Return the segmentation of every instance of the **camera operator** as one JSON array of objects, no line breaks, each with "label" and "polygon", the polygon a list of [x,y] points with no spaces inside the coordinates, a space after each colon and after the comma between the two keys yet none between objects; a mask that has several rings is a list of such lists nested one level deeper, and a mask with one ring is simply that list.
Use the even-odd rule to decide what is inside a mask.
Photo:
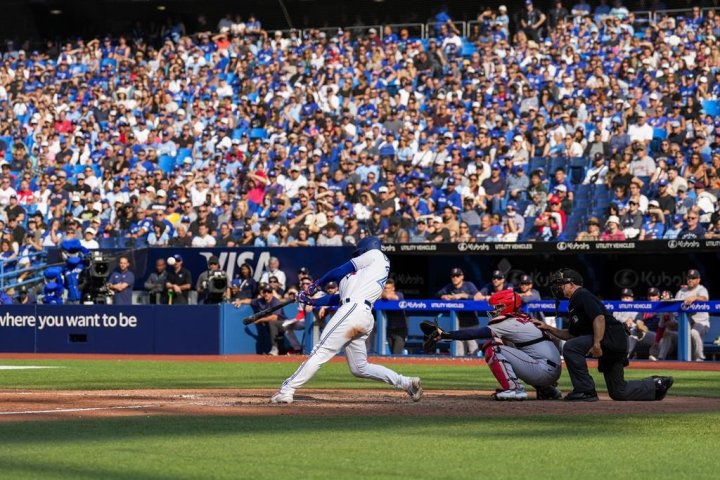
[{"label": "camera operator", "polygon": [[217,304],[222,302],[228,287],[227,276],[225,272],[220,269],[218,257],[212,255],[208,260],[208,270],[202,272],[198,278],[196,285],[196,289],[198,294],[198,303],[205,304]]},{"label": "camera operator", "polygon": [[129,270],[130,262],[126,257],[119,257],[118,270],[111,275],[108,282],[108,288],[114,293],[113,298],[113,305],[132,305],[132,290],[135,280],[133,272]]},{"label": "camera operator", "polygon": [[145,289],[148,291],[150,304],[167,304],[167,298],[165,294],[165,285],[167,280],[166,265],[165,259],[161,258],[156,260],[155,266],[156,270],[150,274],[144,284]]}]

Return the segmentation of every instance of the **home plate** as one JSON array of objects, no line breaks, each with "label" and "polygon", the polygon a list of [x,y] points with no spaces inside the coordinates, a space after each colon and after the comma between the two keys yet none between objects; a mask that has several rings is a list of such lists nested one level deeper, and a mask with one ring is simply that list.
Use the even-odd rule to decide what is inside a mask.
[{"label": "home plate", "polygon": [[40,369],[46,369],[63,368],[65,367],[57,366],[16,366],[0,365],[0,370],[17,370]]}]

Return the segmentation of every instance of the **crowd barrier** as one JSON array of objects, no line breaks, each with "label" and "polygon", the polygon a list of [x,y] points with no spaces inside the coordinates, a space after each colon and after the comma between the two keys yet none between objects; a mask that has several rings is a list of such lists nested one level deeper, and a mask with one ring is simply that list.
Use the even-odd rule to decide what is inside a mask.
[{"label": "crowd barrier", "polygon": [[[382,301],[375,302],[376,326],[375,350],[380,355],[388,355],[387,332],[387,311],[405,311],[410,333],[415,332],[420,321],[430,318],[438,321],[442,328],[455,330],[459,328],[458,312],[479,312],[480,324],[487,324],[487,319],[484,313],[491,309],[485,301],[452,301],[425,299],[421,300]],[[720,302],[716,301],[694,303],[686,308],[681,301],[666,301],[660,302],[638,301],[629,302],[617,301],[605,301],[604,304],[610,312],[667,313],[676,313],[679,319],[678,340],[678,360],[689,361],[691,356],[690,339],[690,324],[687,317],[694,312],[707,312],[711,317],[720,315]],[[524,308],[530,314],[541,312],[555,315],[557,306],[554,301],[529,302]],[[705,335],[706,343],[709,338],[715,339],[720,335],[720,322],[711,322],[711,330]],[[567,313],[568,301],[563,301],[559,303],[557,313]],[[456,355],[456,342],[450,344],[450,355]],[[561,315],[557,321],[558,327],[562,327]]]},{"label": "crowd barrier", "polygon": [[[242,319],[252,314],[252,309],[245,305],[239,308],[228,304],[216,305],[175,306],[47,305],[7,305],[0,314],[0,352],[55,353],[162,354],[206,355],[259,354],[270,351],[270,341],[266,329],[242,325]],[[380,355],[388,355],[387,335],[388,311],[404,311],[410,332],[419,332],[418,324],[424,319],[437,319],[444,329],[458,329],[458,314],[462,312],[479,312],[480,324],[487,323],[485,312],[490,309],[485,301],[452,301],[420,299],[421,300],[379,301],[375,303],[376,329],[371,352]],[[708,312],[711,316],[720,314],[720,301],[698,302],[684,308],[680,301],[656,302],[625,302],[609,301],[604,303],[611,312],[631,311],[635,312],[676,313],[679,317],[678,360],[690,360],[690,341],[688,315],[693,312]],[[308,313],[303,330],[297,331],[305,353],[309,353],[320,337],[319,327]],[[555,314],[555,301],[530,302],[526,307],[528,313],[541,312]],[[720,336],[720,323],[711,321],[711,330],[705,338]],[[293,318],[297,310],[297,305],[289,305],[285,311],[288,318]],[[560,302],[559,312],[566,312],[568,302]],[[450,354],[455,356],[455,341],[450,344]]]}]

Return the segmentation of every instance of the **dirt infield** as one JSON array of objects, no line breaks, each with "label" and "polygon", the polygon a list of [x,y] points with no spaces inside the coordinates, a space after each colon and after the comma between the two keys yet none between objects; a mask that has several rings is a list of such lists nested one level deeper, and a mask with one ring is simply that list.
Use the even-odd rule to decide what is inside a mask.
[{"label": "dirt infield", "polygon": [[132,416],[177,415],[229,415],[248,416],[297,415],[320,416],[347,415],[393,416],[447,416],[478,417],[548,415],[574,415],[585,414],[608,415],[638,413],[678,413],[720,411],[720,399],[669,396],[661,402],[614,402],[605,397],[599,402],[582,404],[553,401],[497,402],[489,398],[490,392],[468,391],[428,391],[420,402],[412,403],[405,393],[389,389],[378,390],[302,390],[297,393],[295,403],[288,405],[272,405],[267,402],[274,391],[268,390],[207,389],[199,390],[131,390],[109,391],[0,391],[0,422],[16,421],[80,419]]},{"label": "dirt infield", "polygon": [[[367,390],[302,389],[296,394],[295,403],[288,405],[272,405],[267,402],[274,391],[265,389],[133,390],[80,391],[0,390],[0,422],[101,418],[128,416],[182,415],[228,415],[251,416],[294,415],[322,416],[345,415],[394,416],[452,416],[475,417],[596,414],[600,415],[707,412],[720,410],[720,399],[668,396],[663,402],[615,402],[602,395],[600,402],[576,404],[559,401],[496,402],[489,398],[491,392],[446,390],[429,390],[420,402],[412,403],[404,392],[386,388]],[[1,353],[0,359],[33,360],[74,360],[234,362],[284,362],[299,363],[304,358],[300,356],[275,357],[251,355],[223,356],[90,355]],[[479,359],[431,357],[375,357],[376,362],[390,365],[407,364],[444,364],[465,365],[483,362]],[[632,369],[665,369],[707,371],[720,371],[720,362],[691,363],[687,362],[632,362]],[[334,358],[333,362],[344,362],[344,358]]]}]

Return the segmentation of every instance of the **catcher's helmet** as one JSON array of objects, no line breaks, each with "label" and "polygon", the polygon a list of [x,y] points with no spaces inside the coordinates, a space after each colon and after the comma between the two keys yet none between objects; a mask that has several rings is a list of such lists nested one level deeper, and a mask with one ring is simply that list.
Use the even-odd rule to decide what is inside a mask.
[{"label": "catcher's helmet", "polygon": [[352,256],[354,258],[361,255],[367,251],[376,249],[381,251],[382,247],[382,243],[380,239],[373,236],[369,236],[362,239],[358,242],[357,247]]},{"label": "catcher's helmet", "polygon": [[493,308],[488,314],[493,318],[502,315],[510,315],[519,310],[522,304],[521,297],[515,293],[512,289],[506,289],[493,294],[488,301],[488,304]]}]

